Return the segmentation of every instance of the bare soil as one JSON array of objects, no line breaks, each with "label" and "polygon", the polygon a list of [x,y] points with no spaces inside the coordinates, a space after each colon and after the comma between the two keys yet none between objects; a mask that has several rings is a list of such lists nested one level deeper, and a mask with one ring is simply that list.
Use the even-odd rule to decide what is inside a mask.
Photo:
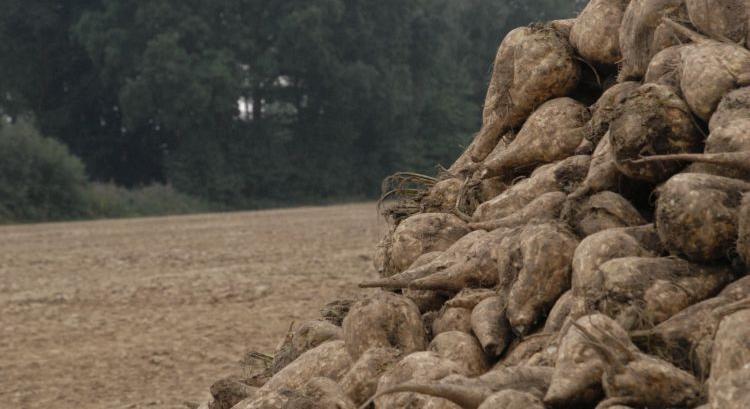
[{"label": "bare soil", "polygon": [[185,408],[184,402],[205,400],[211,383],[223,376],[243,373],[239,361],[247,351],[272,352],[292,322],[316,318],[320,307],[331,300],[357,296],[356,283],[375,274],[370,258],[384,225],[377,217],[374,203],[340,206],[193,216],[0,227],[0,407],[27,408]]}]

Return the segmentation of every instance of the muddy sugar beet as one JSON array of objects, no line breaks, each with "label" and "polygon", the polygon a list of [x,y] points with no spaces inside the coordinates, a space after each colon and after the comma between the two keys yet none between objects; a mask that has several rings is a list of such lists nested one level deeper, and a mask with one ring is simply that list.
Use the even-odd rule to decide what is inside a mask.
[{"label": "muddy sugar beet", "polygon": [[564,96],[576,86],[580,75],[580,66],[574,58],[574,51],[563,35],[552,27],[535,26],[521,28],[511,31],[501,45],[495,60],[494,69],[485,100],[483,116],[483,125],[474,143],[471,147],[470,156],[475,163],[484,160],[494,148],[502,134],[511,128],[520,126],[539,105],[552,98]]},{"label": "muddy sugar beet", "polygon": [[678,174],[658,189],[659,197],[656,208],[656,224],[659,235],[666,248],[675,255],[679,255],[698,262],[707,262],[724,259],[733,252],[738,235],[737,229],[739,209],[741,204],[743,192],[750,190],[750,184],[740,180],[711,175],[693,173]]}]

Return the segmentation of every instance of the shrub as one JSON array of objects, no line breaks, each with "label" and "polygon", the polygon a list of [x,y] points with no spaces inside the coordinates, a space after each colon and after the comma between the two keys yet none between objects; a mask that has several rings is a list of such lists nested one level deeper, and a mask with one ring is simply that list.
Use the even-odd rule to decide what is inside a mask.
[{"label": "shrub", "polygon": [[179,192],[169,185],[156,184],[139,188],[129,189],[110,183],[92,183],[89,189],[90,216],[98,218],[140,217],[205,212],[219,209],[215,205]]},{"label": "shrub", "polygon": [[71,154],[63,144],[50,138],[43,137],[32,125],[25,121],[20,121],[12,124],[3,124],[0,130],[0,221],[24,221],[65,219],[83,216],[87,211],[86,189],[87,183],[83,163]]}]

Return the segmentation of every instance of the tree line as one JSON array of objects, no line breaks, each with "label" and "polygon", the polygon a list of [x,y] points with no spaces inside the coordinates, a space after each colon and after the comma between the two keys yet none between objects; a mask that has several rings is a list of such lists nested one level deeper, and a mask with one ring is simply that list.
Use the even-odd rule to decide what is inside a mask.
[{"label": "tree line", "polygon": [[162,182],[183,193],[236,209],[263,203],[294,203],[375,196],[382,177],[401,169],[435,174],[436,165],[449,166],[479,127],[481,107],[496,48],[508,30],[530,22],[573,16],[577,4],[570,0],[70,0],[7,0],[0,21],[0,110],[8,122],[28,118],[42,135],[58,140],[83,161],[88,178],[132,188]]}]

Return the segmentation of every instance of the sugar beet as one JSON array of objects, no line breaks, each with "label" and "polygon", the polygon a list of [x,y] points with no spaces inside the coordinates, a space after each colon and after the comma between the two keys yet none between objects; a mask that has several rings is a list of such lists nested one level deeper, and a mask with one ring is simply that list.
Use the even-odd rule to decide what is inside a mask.
[{"label": "sugar beet", "polygon": [[493,153],[484,160],[479,172],[479,178],[484,179],[499,176],[511,176],[520,170],[541,164],[548,163],[564,159],[573,154],[583,138],[584,132],[583,126],[590,119],[590,113],[584,105],[570,98],[565,97],[551,100],[546,102],[537,108],[525,122],[513,141],[503,149]]},{"label": "sugar beet", "polygon": [[681,259],[664,257],[624,257],[605,262],[599,266],[599,273],[602,281],[597,309],[611,317],[615,318],[620,325],[627,329],[649,328],[669,318],[688,306],[712,296],[719,292],[721,288],[733,279],[733,273],[728,267],[698,265]]},{"label": "sugar beet", "polygon": [[520,27],[510,32],[503,41],[498,50],[490,83],[484,105],[482,127],[471,147],[471,158],[475,163],[484,160],[497,143],[499,137],[508,130],[520,126],[539,105],[552,98],[564,96],[576,87],[580,74],[580,68],[574,57],[573,49],[565,38],[555,29],[543,26]]},{"label": "sugar beet", "polygon": [[374,348],[366,351],[359,358],[343,376],[340,382],[341,390],[357,405],[361,404],[374,394],[377,388],[378,380],[382,374],[396,363],[401,356],[400,351],[392,348]]},{"label": "sugar beet", "polygon": [[504,297],[497,296],[486,299],[476,305],[472,311],[470,319],[472,329],[484,350],[490,357],[497,357],[504,351],[510,339],[511,334],[510,325],[507,320],[506,315],[506,301]]},{"label": "sugar beet", "polygon": [[625,175],[634,179],[650,182],[659,182],[665,180],[680,169],[679,164],[666,164],[636,163],[632,161],[648,155],[693,152],[700,148],[703,138],[696,126],[687,105],[667,86],[655,84],[645,84],[625,97],[610,125],[610,135],[611,147],[617,168]]},{"label": "sugar beet", "polygon": [[418,308],[412,301],[405,297],[386,292],[382,292],[354,304],[343,323],[344,340],[346,341],[346,347],[352,358],[356,360],[369,349],[377,347],[396,348],[407,354],[412,352],[425,350],[427,346],[427,341]]},{"label": "sugar beet", "polygon": [[510,216],[519,211],[543,194],[557,191],[572,192],[585,177],[590,165],[591,157],[587,155],[577,155],[553,164],[543,165],[538,168],[527,178],[520,181],[495,198],[478,206],[472,217],[474,222],[490,221]]},{"label": "sugar beet", "polygon": [[683,255],[693,261],[706,262],[725,258],[735,246],[737,235],[738,212],[741,202],[743,192],[750,190],[750,184],[739,180],[704,174],[686,173],[674,176],[658,189],[658,196],[656,211],[656,224],[659,235],[666,248],[674,254]]},{"label": "sugar beet", "polygon": [[431,252],[445,250],[470,231],[465,223],[454,215],[443,213],[427,213],[412,216],[400,223],[393,234],[390,264],[395,272],[401,272],[407,268],[423,254]]},{"label": "sugar beet", "polygon": [[591,0],[576,19],[570,33],[570,42],[582,57],[589,61],[602,64],[616,64],[621,58],[618,30],[612,28],[619,27],[629,0]]}]

